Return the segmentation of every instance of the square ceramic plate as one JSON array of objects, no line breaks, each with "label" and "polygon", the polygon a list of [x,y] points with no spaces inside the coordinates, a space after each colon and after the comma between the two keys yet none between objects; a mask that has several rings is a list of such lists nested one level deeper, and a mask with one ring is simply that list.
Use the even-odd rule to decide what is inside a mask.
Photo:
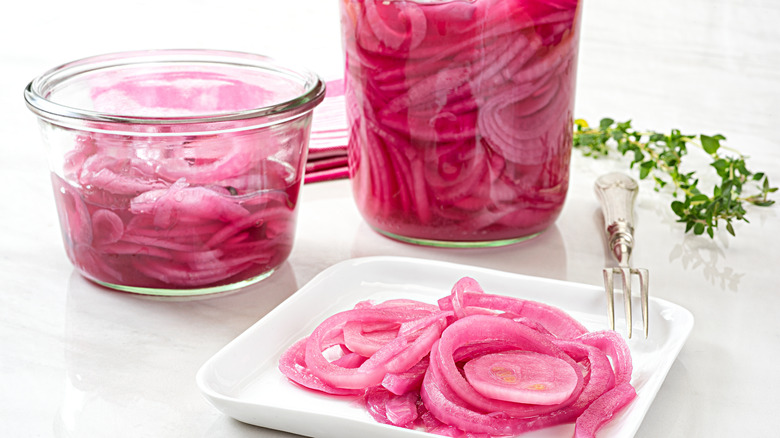
[{"label": "square ceramic plate", "polygon": [[[432,303],[448,293],[453,284],[463,276],[471,276],[479,282],[486,292],[545,302],[565,310],[591,330],[606,329],[605,298],[602,288],[586,285],[533,277],[463,265],[428,260],[392,257],[371,257],[346,261],[328,268],[209,359],[197,373],[197,383],[204,396],[224,414],[246,423],[313,437],[362,438],[368,436],[375,438],[434,437],[428,433],[379,424],[372,419],[360,403],[350,398],[335,398],[303,389],[287,381],[277,368],[278,358],[293,342],[308,335],[321,321],[334,313],[352,308],[356,302],[369,299],[381,301],[393,298],[409,298]],[[650,298],[650,336],[646,340],[636,336],[629,342],[634,366],[632,381],[639,395],[600,432],[599,437],[633,437],[693,326],[693,316],[686,309],[666,301]],[[573,425],[562,425],[526,434],[522,437],[545,438],[572,437]],[[641,319],[633,332],[641,333]],[[616,327],[624,327],[625,321],[617,320]],[[622,303],[622,297],[618,296],[615,303]]]}]

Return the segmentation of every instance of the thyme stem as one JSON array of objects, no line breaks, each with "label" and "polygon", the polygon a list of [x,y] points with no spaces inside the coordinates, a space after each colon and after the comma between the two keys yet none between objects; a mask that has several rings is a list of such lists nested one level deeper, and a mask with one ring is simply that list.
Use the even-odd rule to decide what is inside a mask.
[{"label": "thyme stem", "polygon": [[[633,156],[630,167],[638,169],[640,179],[652,178],[658,191],[670,185],[674,199],[671,204],[671,208],[678,218],[678,222],[686,224],[685,232],[693,231],[697,236],[706,233],[712,238],[722,223],[731,235],[735,235],[733,221],[749,222],[746,216],[745,204],[763,207],[775,204],[768,196],[778,190],[772,187],[765,173],[749,171],[746,166],[746,157],[734,149],[722,144],[725,139],[722,135],[685,135],[675,128],[667,134],[653,131],[637,131],[632,128],[631,121],[616,122],[612,119],[603,118],[597,127],[591,127],[584,119],[575,120],[573,146],[586,156],[597,158],[608,156],[612,152]],[[720,178],[720,183],[714,185],[711,196],[698,189],[699,180],[695,172],[682,172],[681,165],[690,145],[704,151],[712,160],[710,164]]]}]

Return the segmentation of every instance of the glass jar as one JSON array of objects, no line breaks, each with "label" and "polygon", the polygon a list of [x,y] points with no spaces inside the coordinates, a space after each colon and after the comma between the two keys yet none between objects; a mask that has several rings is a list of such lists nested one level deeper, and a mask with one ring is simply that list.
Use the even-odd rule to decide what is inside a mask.
[{"label": "glass jar", "polygon": [[232,290],[266,278],[288,257],[293,243],[297,203],[307,152],[312,110],[324,99],[324,81],[306,70],[288,67],[260,55],[212,50],[163,50],[118,53],[82,59],[53,69],[33,80],[24,91],[28,106],[37,116],[50,158],[51,175],[66,253],[76,268],[88,279],[111,288],[138,293],[161,295],[192,295]]},{"label": "glass jar", "polygon": [[510,244],[535,236],[554,223],[563,206],[568,188],[581,2],[574,0],[343,0],[341,7],[343,43],[346,54],[346,96],[350,133],[350,171],[356,203],[365,220],[376,230],[392,238],[418,244],[440,246],[490,246]]}]

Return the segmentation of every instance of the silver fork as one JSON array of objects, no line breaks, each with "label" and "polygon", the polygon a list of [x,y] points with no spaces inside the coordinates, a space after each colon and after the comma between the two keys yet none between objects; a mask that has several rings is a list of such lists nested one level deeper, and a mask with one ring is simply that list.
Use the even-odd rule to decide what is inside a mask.
[{"label": "silver fork", "polygon": [[594,190],[601,204],[604,219],[606,236],[609,248],[618,263],[617,267],[605,268],[603,272],[607,301],[607,310],[610,329],[614,330],[615,324],[614,295],[614,276],[619,275],[622,281],[622,287],[627,325],[627,335],[630,339],[632,335],[632,296],[631,287],[633,275],[637,275],[639,279],[642,316],[644,336],[648,338],[648,308],[649,294],[648,290],[649,274],[647,269],[631,267],[629,261],[634,243],[634,223],[633,212],[634,204],[638,190],[638,184],[633,178],[621,173],[610,173],[601,176],[596,180]]}]

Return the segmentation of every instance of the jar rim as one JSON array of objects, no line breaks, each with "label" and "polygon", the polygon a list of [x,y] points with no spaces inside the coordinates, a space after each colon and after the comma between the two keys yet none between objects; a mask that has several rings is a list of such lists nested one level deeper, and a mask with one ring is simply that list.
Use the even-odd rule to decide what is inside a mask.
[{"label": "jar rim", "polygon": [[[324,99],[326,83],[315,73],[304,68],[279,62],[267,56],[246,52],[203,49],[159,49],[151,50],[116,52],[83,58],[52,68],[29,82],[24,91],[24,95],[28,108],[41,118],[55,123],[67,125],[74,123],[95,122],[111,124],[114,129],[122,130],[121,125],[189,125],[208,126],[210,130],[234,127],[232,122],[243,122],[253,126],[271,124],[296,117],[310,111]],[[254,68],[282,77],[294,78],[302,83],[303,91],[294,97],[255,108],[187,116],[157,116],[153,117],[105,112],[71,106],[56,102],[48,97],[48,93],[57,85],[81,75],[99,70],[148,64],[167,65],[193,63],[228,66],[239,68]]]}]

